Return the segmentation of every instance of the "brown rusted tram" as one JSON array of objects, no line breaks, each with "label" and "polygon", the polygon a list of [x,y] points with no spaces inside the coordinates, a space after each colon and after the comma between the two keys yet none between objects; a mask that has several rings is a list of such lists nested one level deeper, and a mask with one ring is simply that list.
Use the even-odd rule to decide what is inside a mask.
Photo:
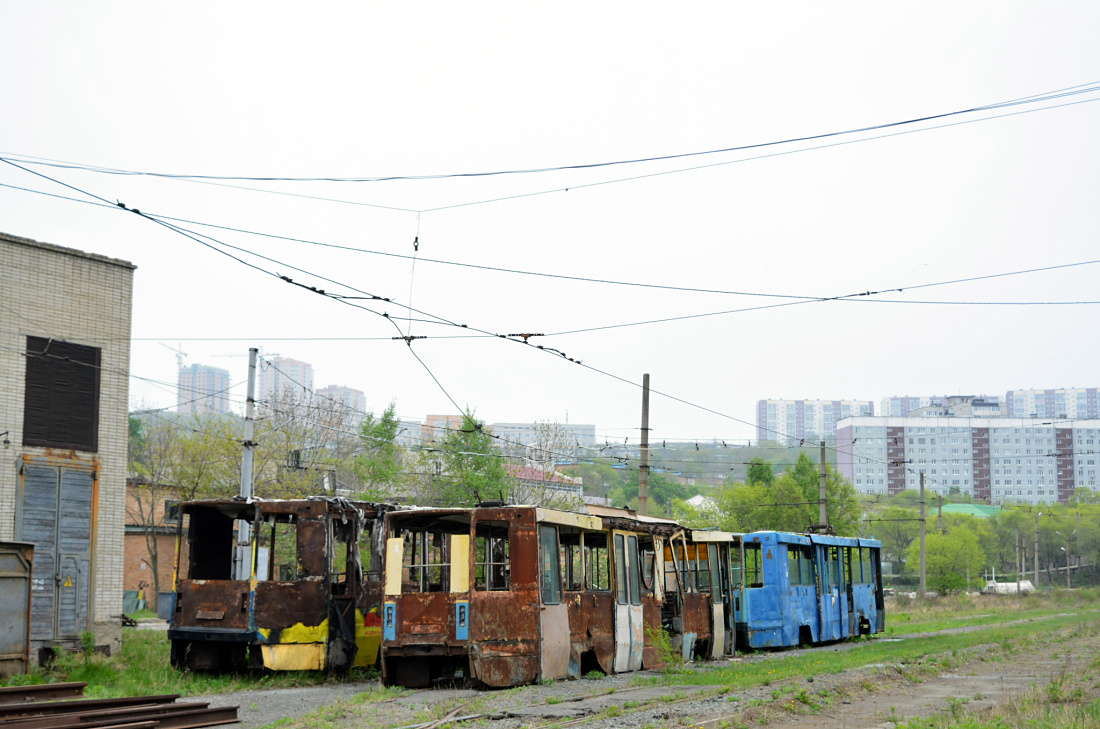
[{"label": "brown rusted tram", "polygon": [[237,500],[184,502],[181,506],[180,543],[187,523],[187,555],[177,554],[177,574],[169,633],[172,665],[182,668],[217,670],[246,667],[279,670],[346,670],[354,666],[370,666],[377,662],[381,630],[379,607],[382,590],[381,518],[387,507],[337,498],[316,497],[297,500]]},{"label": "brown rusted tram", "polygon": [[733,602],[740,574],[731,568],[740,550],[739,535],[685,530],[671,520],[642,516],[625,509],[588,507],[583,514],[528,506],[488,506],[471,509],[414,509],[390,512],[385,517],[386,558],[382,650],[383,679],[388,684],[418,687],[442,680],[461,680],[491,687],[514,686],[539,680],[580,676],[595,669],[608,674],[663,666],[662,646],[679,652],[687,659],[733,654]]}]

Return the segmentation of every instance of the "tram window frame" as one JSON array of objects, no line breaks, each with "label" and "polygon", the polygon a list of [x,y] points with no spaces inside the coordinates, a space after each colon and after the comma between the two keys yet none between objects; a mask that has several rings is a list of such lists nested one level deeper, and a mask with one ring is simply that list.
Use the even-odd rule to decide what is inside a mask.
[{"label": "tram window frame", "polygon": [[598,532],[585,532],[583,539],[583,548],[585,567],[585,589],[590,592],[611,592],[611,584],[610,552],[607,532],[600,531]]},{"label": "tram window frame", "polygon": [[584,589],[584,565],[582,544],[583,538],[583,532],[578,529],[566,527],[559,527],[558,531],[559,549],[559,560],[561,571],[561,583],[563,592],[578,592]]},{"label": "tram window frame", "polygon": [[835,587],[839,588],[841,584],[840,580],[839,567],[840,554],[838,546],[831,546],[827,548],[827,558],[828,570],[830,578],[830,588]]},{"label": "tram window frame", "polygon": [[744,583],[747,588],[761,588],[765,586],[763,566],[763,545],[757,543],[745,544],[743,566],[745,579]]},{"label": "tram window frame", "polygon": [[654,538],[650,535],[638,535],[638,549],[640,568],[640,585],[642,593],[647,596],[654,596],[656,583],[656,546]]},{"label": "tram window frame", "polygon": [[800,562],[801,564],[801,554],[796,546],[789,545],[787,549],[788,559],[788,581],[790,586],[802,586],[801,571]]},{"label": "tram window frame", "polygon": [[741,545],[731,545],[730,554],[730,567],[732,583],[732,589],[736,591],[741,589],[743,584],[742,577],[742,564]]},{"label": "tram window frame", "polygon": [[[694,552],[693,559],[695,566],[698,590],[705,593],[710,593],[712,590],[709,557],[710,551],[709,544],[703,543],[699,543],[691,546]],[[702,565],[706,565],[705,570]],[[704,552],[706,556],[702,556]]]},{"label": "tram window frame", "polygon": [[801,575],[801,581],[804,586],[815,586],[815,581],[813,559],[813,547],[799,547]]},{"label": "tram window frame", "polygon": [[411,527],[403,526],[400,531],[404,544],[402,567],[402,593],[450,592],[450,533],[438,527],[434,528]]},{"label": "tram window frame", "polygon": [[[268,548],[268,571],[267,580],[273,582],[295,582],[299,575],[297,520],[294,515],[275,515],[270,522],[270,531],[257,529],[259,542],[258,548]],[[200,579],[193,574],[191,579]]]},{"label": "tram window frame", "polygon": [[539,524],[540,573],[540,592],[543,605],[557,605],[562,603],[562,587],[558,530],[556,526],[548,524]]},{"label": "tram window frame", "polygon": [[356,523],[352,521],[345,523],[330,520],[332,552],[330,556],[328,568],[330,579],[330,590],[333,595],[347,595],[350,583],[359,576],[352,571],[358,566],[355,558],[358,552],[354,535]]},{"label": "tram window frame", "polygon": [[509,523],[502,521],[477,521],[474,530],[474,590],[492,592],[511,590],[510,581],[511,566],[510,533]]},{"label": "tram window frame", "polygon": [[622,605],[628,604],[628,591],[629,587],[626,552],[626,543],[625,534],[613,534],[614,553],[613,562],[616,603]]},{"label": "tram window frame", "polygon": [[638,545],[638,539],[636,535],[628,535],[626,548],[627,560],[628,589],[631,605],[641,605],[640,565],[639,562],[640,555]]}]

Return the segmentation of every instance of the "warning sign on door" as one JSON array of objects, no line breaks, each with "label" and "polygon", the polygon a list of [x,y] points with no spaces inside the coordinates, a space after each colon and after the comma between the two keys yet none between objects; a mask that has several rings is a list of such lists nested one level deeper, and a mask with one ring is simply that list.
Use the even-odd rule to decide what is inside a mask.
[{"label": "warning sign on door", "polygon": [[66,579],[63,585],[65,587],[72,587],[73,585],[71,577],[66,577]]}]

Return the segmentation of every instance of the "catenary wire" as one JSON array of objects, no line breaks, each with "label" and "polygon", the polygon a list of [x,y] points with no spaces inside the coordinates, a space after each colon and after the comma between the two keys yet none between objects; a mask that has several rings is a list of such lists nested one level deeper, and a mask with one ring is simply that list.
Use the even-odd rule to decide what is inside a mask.
[{"label": "catenary wire", "polygon": [[1068,96],[1092,93],[1099,90],[1098,81],[1088,83],[955,111],[832,132],[814,134],[760,143],[725,147],[716,149],[650,156],[620,160],[521,169],[417,175],[395,175],[352,177],[303,177],[183,174],[128,170],[118,168],[53,161],[37,161],[33,163],[55,167],[86,170],[105,174],[210,180],[319,182],[381,182],[386,181],[446,179],[542,173],[608,167],[713,155],[827,138],[913,124],[967,114],[1047,101]]}]

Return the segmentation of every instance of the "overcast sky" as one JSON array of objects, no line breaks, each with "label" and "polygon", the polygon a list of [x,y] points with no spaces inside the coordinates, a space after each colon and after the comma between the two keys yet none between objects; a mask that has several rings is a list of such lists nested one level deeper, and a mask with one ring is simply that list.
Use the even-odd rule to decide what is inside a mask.
[{"label": "overcast sky", "polygon": [[[595,424],[601,438],[638,440],[643,372],[657,391],[650,407],[655,440],[754,438],[755,401],[762,398],[873,399],[889,395],[1002,394],[1009,388],[1100,386],[1100,305],[913,304],[878,301],[1043,302],[1100,300],[1100,264],[918,289],[912,286],[1096,260],[1100,227],[1100,91],[863,133],[720,154],[552,172],[422,180],[336,182],[196,181],[22,165],[107,200],[163,216],[363,250],[345,250],[179,223],[244,251],[212,245],[264,270],[257,270],[135,214],[0,187],[0,231],[135,262],[131,374],[130,392],[133,407],[174,406],[177,343],[193,362],[223,367],[243,384],[249,346],[312,363],[317,384],[360,388],[375,411],[395,398],[400,416],[416,419],[469,406],[488,422],[551,420]],[[294,3],[2,3],[0,17],[0,155],[13,161],[41,158],[143,172],[240,177],[370,177],[439,175],[580,165],[729,148],[824,134],[959,111],[1100,81],[1099,3]],[[86,200],[94,198],[2,163],[0,183]],[[734,313],[721,312],[800,301],[717,291],[822,298],[901,288],[906,291]],[[392,299],[343,303],[279,281],[271,272],[338,294]],[[488,335],[525,332],[552,335],[530,340],[581,362]],[[709,291],[621,286],[441,263]]]}]

